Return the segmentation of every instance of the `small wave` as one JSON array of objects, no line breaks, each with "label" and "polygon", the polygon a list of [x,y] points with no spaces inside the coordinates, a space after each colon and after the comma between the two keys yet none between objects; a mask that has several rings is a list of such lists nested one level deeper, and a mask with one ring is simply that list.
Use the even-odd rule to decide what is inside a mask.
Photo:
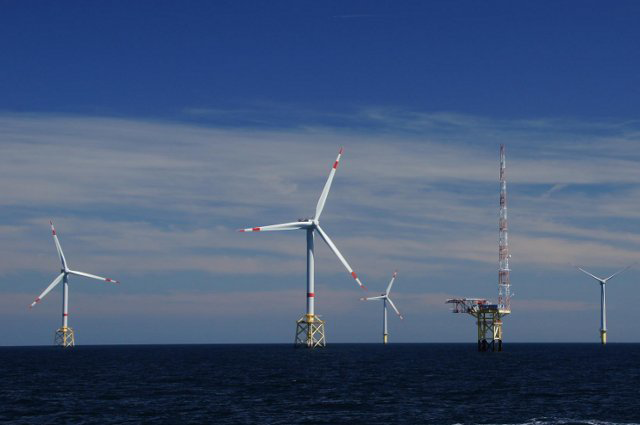
[{"label": "small wave", "polygon": [[[640,423],[632,422],[613,422],[590,419],[578,419],[564,418],[542,417],[540,418],[533,418],[525,422],[493,424],[481,424],[484,425],[640,425]],[[455,425],[467,425],[465,424],[452,424]]]}]

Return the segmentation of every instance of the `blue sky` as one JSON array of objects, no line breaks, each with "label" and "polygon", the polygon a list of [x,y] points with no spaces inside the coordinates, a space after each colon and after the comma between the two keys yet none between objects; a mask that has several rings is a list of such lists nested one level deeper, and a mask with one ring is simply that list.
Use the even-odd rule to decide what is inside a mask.
[{"label": "blue sky", "polygon": [[[498,144],[507,144],[514,306],[505,328],[506,341],[598,341],[598,286],[568,266],[573,261],[604,275],[639,259],[638,92],[640,85],[637,19],[640,6],[633,2],[405,2],[298,2],[69,2],[59,5],[7,0],[0,5],[0,167],[3,219],[0,228],[0,316],[14,323],[2,344],[48,344],[61,316],[59,288],[31,311],[26,307],[55,276],[58,265],[47,222],[54,218],[69,263],[83,271],[117,278],[124,282],[115,288],[76,279],[71,285],[71,320],[79,343],[290,342],[296,318],[304,312],[304,236],[297,233],[239,235],[237,228],[290,221],[311,214],[339,146],[346,150],[323,216],[323,226],[372,292],[382,291],[395,267],[400,269],[395,299],[407,320],[391,322],[392,342],[474,341],[473,320],[451,315],[443,300],[452,295],[494,297],[497,291]],[[358,302],[361,292],[323,245],[317,259],[317,310],[327,321],[329,342],[379,341],[380,306]],[[610,341],[640,341],[639,313],[628,306],[640,297],[638,270],[632,269],[613,281],[607,293]]]}]

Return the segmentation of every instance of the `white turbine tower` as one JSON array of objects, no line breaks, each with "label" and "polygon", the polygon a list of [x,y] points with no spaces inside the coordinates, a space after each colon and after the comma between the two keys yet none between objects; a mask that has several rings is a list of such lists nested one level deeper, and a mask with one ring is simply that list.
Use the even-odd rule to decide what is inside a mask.
[{"label": "white turbine tower", "polygon": [[387,302],[389,303],[399,317],[403,320],[403,317],[398,310],[391,299],[389,297],[390,292],[397,275],[397,271],[393,273],[392,278],[387,287],[386,291],[380,296],[365,298],[361,298],[362,301],[381,300],[383,301],[383,343],[386,344],[388,343],[387,310]]},{"label": "white turbine tower", "polygon": [[57,252],[61,262],[61,272],[53,281],[35,300],[30,307],[33,307],[47,295],[50,291],[62,281],[63,283],[62,323],[62,327],[55,332],[54,345],[59,345],[63,347],[70,347],[74,346],[74,332],[68,325],[68,275],[81,276],[113,283],[119,283],[118,281],[82,272],[69,269],[59,241],[53,223],[50,221],[52,233]]},{"label": "white turbine tower", "polygon": [[258,232],[271,231],[306,230],[307,252],[307,302],[306,315],[297,320],[296,335],[294,344],[312,348],[325,346],[324,322],[315,315],[314,302],[315,295],[314,282],[314,235],[316,231],[362,289],[366,289],[356,274],[324,230],[320,226],[319,220],[325,204],[330,188],[343,151],[341,147],[317,204],[315,214],[312,219],[300,219],[296,222],[249,228],[238,230],[242,232]]},{"label": "white turbine tower", "polygon": [[576,268],[594,279],[599,282],[601,290],[601,327],[600,331],[601,341],[602,345],[606,344],[606,334],[607,330],[606,325],[606,283],[615,276],[632,267],[636,263],[634,263],[618,271],[606,278],[602,278],[598,277],[583,269],[579,267],[574,265]]}]

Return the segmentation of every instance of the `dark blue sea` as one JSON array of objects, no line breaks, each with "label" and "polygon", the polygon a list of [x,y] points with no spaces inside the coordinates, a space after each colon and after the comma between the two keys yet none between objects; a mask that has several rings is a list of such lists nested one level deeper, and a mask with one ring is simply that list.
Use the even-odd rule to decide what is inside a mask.
[{"label": "dark blue sea", "polygon": [[78,346],[68,351],[50,347],[0,347],[0,422],[10,424],[114,424],[137,423],[170,424],[511,424],[615,424],[640,423],[640,344],[610,344],[605,347],[595,344],[506,344],[502,353],[477,353],[475,344],[334,344],[318,350],[293,349],[291,345],[210,345]]}]

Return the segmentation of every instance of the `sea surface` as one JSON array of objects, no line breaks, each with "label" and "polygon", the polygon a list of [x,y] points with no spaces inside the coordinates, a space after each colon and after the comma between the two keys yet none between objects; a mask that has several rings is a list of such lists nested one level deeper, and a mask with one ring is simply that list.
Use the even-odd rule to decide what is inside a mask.
[{"label": "sea surface", "polygon": [[511,343],[500,353],[478,353],[474,344],[334,344],[318,350],[295,349],[290,345],[210,345],[78,346],[70,350],[48,347],[0,347],[0,424],[113,424],[136,423],[171,424],[577,424],[640,424],[640,344],[516,344]]}]

